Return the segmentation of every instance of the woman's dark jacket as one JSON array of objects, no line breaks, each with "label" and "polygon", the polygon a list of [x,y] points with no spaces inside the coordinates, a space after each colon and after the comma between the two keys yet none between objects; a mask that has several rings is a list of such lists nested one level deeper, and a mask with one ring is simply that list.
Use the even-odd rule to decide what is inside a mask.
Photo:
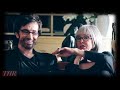
[{"label": "woman's dark jacket", "polygon": [[84,60],[80,61],[80,62],[79,64],[85,63],[88,61],[86,60],[91,60],[91,61],[96,63],[91,67],[87,69],[83,69],[85,70],[79,68],[79,65],[74,64],[73,63],[76,56],[71,56],[71,58],[67,61],[70,62],[67,66],[66,64],[66,72],[68,72],[68,73],[73,75],[77,74],[83,76],[113,76],[115,75],[115,71],[114,67],[115,69],[114,63],[114,61],[115,63],[114,58],[110,52],[106,52],[98,53],[89,51],[85,51],[85,53]]}]

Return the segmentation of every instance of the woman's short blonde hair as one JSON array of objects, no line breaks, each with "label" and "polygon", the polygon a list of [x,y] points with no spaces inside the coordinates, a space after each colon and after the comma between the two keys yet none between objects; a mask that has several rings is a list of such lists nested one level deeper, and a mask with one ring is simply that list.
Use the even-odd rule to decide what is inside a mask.
[{"label": "woman's short blonde hair", "polygon": [[90,51],[102,52],[102,43],[101,45],[102,41],[102,37],[100,32],[98,28],[96,27],[98,26],[92,25],[82,25],[78,30],[76,33],[75,37],[81,33],[81,32],[91,36],[91,37],[93,41],[93,44],[94,48]]}]

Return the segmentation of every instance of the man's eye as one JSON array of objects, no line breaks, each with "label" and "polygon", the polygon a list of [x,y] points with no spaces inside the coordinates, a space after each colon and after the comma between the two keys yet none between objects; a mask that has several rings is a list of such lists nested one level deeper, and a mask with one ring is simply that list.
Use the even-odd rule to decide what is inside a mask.
[{"label": "man's eye", "polygon": [[25,30],[24,29],[24,33],[29,33],[29,31]]},{"label": "man's eye", "polygon": [[32,32],[32,34],[36,35],[37,34],[39,33],[37,32]]}]

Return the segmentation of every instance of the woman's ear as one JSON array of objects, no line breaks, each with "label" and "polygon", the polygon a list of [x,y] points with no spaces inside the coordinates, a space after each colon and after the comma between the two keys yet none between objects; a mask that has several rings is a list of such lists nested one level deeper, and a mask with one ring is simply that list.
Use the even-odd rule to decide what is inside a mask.
[{"label": "woman's ear", "polygon": [[92,48],[95,48],[95,43],[92,39]]},{"label": "woman's ear", "polygon": [[15,31],[16,38],[19,39],[19,34],[16,32]]}]

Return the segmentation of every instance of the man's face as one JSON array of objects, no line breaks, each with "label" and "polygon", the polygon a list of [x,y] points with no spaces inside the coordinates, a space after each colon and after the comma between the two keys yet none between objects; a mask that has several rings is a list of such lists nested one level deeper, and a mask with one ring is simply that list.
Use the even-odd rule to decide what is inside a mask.
[{"label": "man's face", "polygon": [[19,40],[18,46],[19,45],[25,49],[29,49],[27,50],[33,49],[33,48],[36,43],[36,41],[38,37],[38,30],[39,26],[38,26],[37,22],[32,22],[28,24],[27,23],[24,27],[23,25],[19,31],[19,34],[16,34],[16,36]]}]

